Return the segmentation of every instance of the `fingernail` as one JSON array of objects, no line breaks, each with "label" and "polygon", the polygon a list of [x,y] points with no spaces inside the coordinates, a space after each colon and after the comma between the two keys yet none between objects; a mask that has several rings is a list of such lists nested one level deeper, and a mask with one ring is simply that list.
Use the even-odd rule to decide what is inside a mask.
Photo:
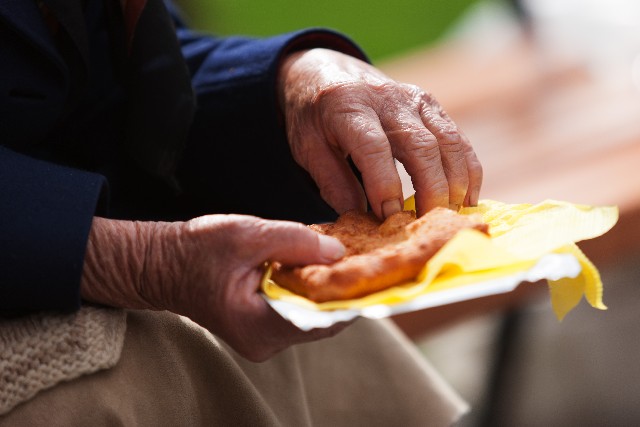
[{"label": "fingernail", "polygon": [[320,252],[323,257],[329,261],[333,261],[337,260],[341,258],[345,255],[346,249],[342,243],[338,239],[324,235],[319,235],[319,246]]},{"label": "fingernail", "polygon": [[387,218],[393,214],[401,211],[403,206],[402,205],[401,201],[397,199],[390,199],[392,200],[387,200],[382,203],[382,212],[384,217]]}]

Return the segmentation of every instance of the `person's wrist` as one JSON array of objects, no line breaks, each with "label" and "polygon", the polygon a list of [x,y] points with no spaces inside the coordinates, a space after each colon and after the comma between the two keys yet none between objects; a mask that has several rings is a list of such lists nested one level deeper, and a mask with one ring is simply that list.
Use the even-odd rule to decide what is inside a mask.
[{"label": "person's wrist", "polygon": [[142,267],[137,285],[137,293],[140,299],[147,304],[147,308],[176,311],[182,302],[179,283],[183,278],[184,271],[183,267],[182,244],[181,244],[184,222],[146,222],[137,224],[142,227],[138,233],[142,242],[144,242],[145,252],[143,259]]},{"label": "person's wrist", "polygon": [[170,223],[142,222],[113,220],[96,217],[93,222],[86,253],[80,289],[82,300],[115,307],[147,309],[164,309],[166,302],[164,287],[170,288],[168,281],[176,275],[170,274],[162,274],[161,271],[174,272],[171,258],[163,255],[163,249],[172,246],[164,242],[173,237]]},{"label": "person's wrist", "polygon": [[282,59],[279,67],[277,81],[277,86],[278,104],[281,112],[284,112],[286,108],[287,96],[286,90],[289,85],[290,87],[290,82],[288,82],[289,73],[293,65],[307,50],[298,50],[286,54]]}]

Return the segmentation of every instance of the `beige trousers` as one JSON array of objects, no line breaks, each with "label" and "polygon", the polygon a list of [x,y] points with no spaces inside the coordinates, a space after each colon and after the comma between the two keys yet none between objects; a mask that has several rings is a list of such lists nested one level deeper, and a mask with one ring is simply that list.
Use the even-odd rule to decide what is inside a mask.
[{"label": "beige trousers", "polygon": [[260,364],[246,361],[205,330],[187,319],[165,312],[132,311],[127,314],[127,330],[120,360],[114,367],[64,382],[41,392],[0,418],[0,426],[319,426],[445,426],[453,424],[466,410],[466,405],[439,377],[391,322],[361,319],[333,338],[293,347]]}]

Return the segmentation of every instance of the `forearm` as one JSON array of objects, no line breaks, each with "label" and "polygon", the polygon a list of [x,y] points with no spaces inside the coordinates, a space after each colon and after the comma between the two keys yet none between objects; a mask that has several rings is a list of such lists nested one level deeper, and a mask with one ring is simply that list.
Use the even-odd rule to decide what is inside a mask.
[{"label": "forearm", "polygon": [[335,261],[344,254],[344,247],[335,239],[320,235],[301,224],[282,221],[269,221],[255,217],[238,215],[210,215],[183,222],[141,222],[110,220],[94,217],[87,248],[80,292],[85,300],[117,307],[140,309],[168,310],[188,317],[225,341],[240,354],[254,361],[261,361],[288,346],[333,335],[346,325],[307,332],[301,331],[274,312],[258,292],[265,262],[272,260],[288,265],[302,265]]},{"label": "forearm", "polygon": [[99,217],[95,217],[93,221],[86,252],[80,289],[82,300],[116,307],[142,309],[161,309],[166,307],[166,302],[170,297],[163,294],[164,285],[175,276],[173,247],[166,242],[177,234],[170,229],[174,228],[171,223],[112,220]]}]

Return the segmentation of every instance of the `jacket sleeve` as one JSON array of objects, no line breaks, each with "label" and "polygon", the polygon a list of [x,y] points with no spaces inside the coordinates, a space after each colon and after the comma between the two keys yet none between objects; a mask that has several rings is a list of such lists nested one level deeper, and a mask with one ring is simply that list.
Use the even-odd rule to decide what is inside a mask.
[{"label": "jacket sleeve", "polygon": [[79,286],[85,250],[92,219],[96,210],[100,210],[106,197],[106,186],[103,176],[52,164],[25,156],[0,146],[0,241],[0,315],[10,315],[37,310],[74,310],[80,306]]},{"label": "jacket sleeve", "polygon": [[326,29],[309,29],[268,38],[229,37],[221,38],[199,34],[179,26],[177,33],[191,74],[198,105],[184,157],[181,178],[204,202],[203,212],[232,212],[308,222],[326,221],[335,217],[335,212],[322,200],[316,187],[307,173],[294,162],[288,146],[282,117],[278,107],[276,88],[278,65],[284,55],[295,50],[317,47],[331,48],[367,60],[365,54],[345,36]]},{"label": "jacket sleeve", "polygon": [[[177,32],[197,96],[199,106],[190,134],[181,170],[187,189],[206,202],[189,212],[234,212],[315,222],[334,213],[322,201],[310,180],[291,158],[277,108],[275,84],[278,61],[289,51],[319,46],[337,49],[365,58],[359,49],[346,38],[327,30],[310,30],[264,39],[254,39],[241,37],[219,38],[198,34],[178,25]],[[107,180],[101,175],[46,162],[14,151],[0,144],[0,316],[40,310],[74,310],[80,306],[79,287],[87,242],[93,215],[106,215]]]}]

